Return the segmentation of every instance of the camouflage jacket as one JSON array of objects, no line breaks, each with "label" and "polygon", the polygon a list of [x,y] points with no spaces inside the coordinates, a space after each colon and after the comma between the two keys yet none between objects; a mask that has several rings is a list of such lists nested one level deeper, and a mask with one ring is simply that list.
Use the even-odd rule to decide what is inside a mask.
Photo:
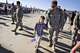
[{"label": "camouflage jacket", "polygon": [[56,11],[52,10],[49,11],[47,19],[47,25],[49,21],[51,27],[52,27],[56,30],[61,29],[59,28],[63,27],[64,22],[64,18],[63,14],[64,16],[62,9],[59,9],[59,7]]}]

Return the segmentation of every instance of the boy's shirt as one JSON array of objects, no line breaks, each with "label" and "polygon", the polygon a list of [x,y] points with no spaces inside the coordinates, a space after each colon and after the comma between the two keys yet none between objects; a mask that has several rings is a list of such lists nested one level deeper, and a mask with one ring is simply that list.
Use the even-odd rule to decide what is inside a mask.
[{"label": "boy's shirt", "polygon": [[41,23],[39,22],[37,23],[36,23],[35,27],[35,31],[36,31],[38,36],[40,36],[44,35],[43,29],[46,29],[46,27],[45,23]]}]

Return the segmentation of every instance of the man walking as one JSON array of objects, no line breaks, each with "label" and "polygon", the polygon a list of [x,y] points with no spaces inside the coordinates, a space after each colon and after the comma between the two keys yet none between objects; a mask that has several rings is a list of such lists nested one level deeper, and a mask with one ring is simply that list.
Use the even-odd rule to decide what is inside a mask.
[{"label": "man walking", "polygon": [[[63,16],[63,12],[62,9],[60,9],[57,7],[57,3],[58,3],[57,1],[52,1],[52,6],[51,7],[53,8],[50,10],[50,12],[48,13],[47,24],[48,25],[48,22],[50,23],[50,30],[49,30],[49,34],[50,34],[49,40],[50,39],[49,47],[53,47],[55,52],[55,45],[56,45],[58,39],[59,30],[63,27],[63,24],[64,24],[64,16]],[[55,34],[53,35],[53,34]],[[53,37],[54,36],[54,37]]]},{"label": "man walking", "polygon": [[17,1],[17,5],[16,14],[17,21],[15,30],[13,30],[15,33],[16,35],[16,31],[19,25],[21,27],[22,28],[18,30],[23,30],[22,23],[23,25],[22,21],[23,15],[23,10],[21,6],[20,5],[20,1]]},{"label": "man walking", "polygon": [[12,4],[11,11],[12,23],[10,24],[16,24],[14,23],[16,20],[16,8],[13,2]]}]

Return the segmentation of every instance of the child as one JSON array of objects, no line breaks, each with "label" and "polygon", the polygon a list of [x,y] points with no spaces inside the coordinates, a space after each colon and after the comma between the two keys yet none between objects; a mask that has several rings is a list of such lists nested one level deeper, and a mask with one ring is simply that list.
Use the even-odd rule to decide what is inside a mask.
[{"label": "child", "polygon": [[43,30],[46,29],[47,29],[47,28],[44,22],[45,21],[45,17],[43,16],[41,16],[38,23],[36,23],[35,28],[35,32],[33,33],[37,35],[35,37],[37,45],[34,47],[38,49],[41,41],[42,35],[44,35],[44,34]]}]

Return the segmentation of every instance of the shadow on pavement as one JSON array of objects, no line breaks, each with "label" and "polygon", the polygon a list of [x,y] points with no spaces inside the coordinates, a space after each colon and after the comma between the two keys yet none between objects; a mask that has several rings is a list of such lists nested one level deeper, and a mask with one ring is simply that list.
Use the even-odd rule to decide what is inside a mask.
[{"label": "shadow on pavement", "polygon": [[33,35],[24,34],[16,32],[18,34],[16,35],[21,35],[26,36],[31,38],[35,38],[34,37]]},{"label": "shadow on pavement", "polygon": [[71,40],[71,34],[68,32],[60,32],[59,38],[65,38]]},{"label": "shadow on pavement", "polygon": [[1,17],[10,18],[12,18],[8,16],[8,15],[4,15]]},{"label": "shadow on pavement", "polygon": [[[71,47],[69,45],[59,42],[55,45],[57,46],[55,47],[59,49],[56,49],[56,53],[69,53],[71,49]],[[24,31],[30,34],[31,34],[31,35],[19,33],[16,34],[20,35],[27,36],[27,37],[34,38],[33,33],[25,30],[22,31]],[[54,53],[52,51],[48,50],[48,49],[41,46],[39,47],[45,50],[50,53]],[[44,41],[48,41],[47,42],[49,41],[46,37],[42,37],[43,42]],[[39,50],[36,50],[36,53],[45,53]],[[27,27],[28,29],[33,30],[32,28]],[[61,50],[60,51],[60,49],[61,49]]]},{"label": "shadow on pavement", "polygon": [[54,51],[57,53],[66,53],[68,52],[61,51],[57,49]]},{"label": "shadow on pavement", "polygon": [[3,18],[0,17],[0,20],[6,20],[11,21],[11,20]]},{"label": "shadow on pavement", "polygon": [[60,38],[65,38],[71,40],[71,39],[70,35],[65,34],[61,33],[59,37]]},{"label": "shadow on pavement", "polygon": [[33,33],[23,29],[23,31],[24,31],[32,35],[33,35]]},{"label": "shadow on pavement", "polygon": [[6,24],[7,23],[1,22],[0,23],[0,24],[8,27],[10,26]]},{"label": "shadow on pavement", "polygon": [[62,33],[69,35],[71,35],[71,33],[67,31],[62,31]]},{"label": "shadow on pavement", "polygon": [[[25,30],[22,30],[30,34],[32,35],[24,34],[16,32],[18,34],[16,35],[21,35],[26,36],[31,38],[35,38],[34,37],[33,33]],[[42,37],[42,40],[48,42],[49,42],[48,38],[44,37]]]},{"label": "shadow on pavement", "polygon": [[[55,53],[51,51],[46,48],[45,48],[41,46],[39,47],[41,48],[48,52],[49,53]],[[57,48],[55,51],[57,53],[66,53],[66,52],[58,50]],[[38,49],[38,51],[37,49],[35,53],[45,53],[43,52]]]},{"label": "shadow on pavement", "polygon": [[36,49],[35,53],[45,53],[43,52],[38,49]]},{"label": "shadow on pavement", "polygon": [[52,51],[48,50],[48,49],[41,46],[39,47],[45,50],[50,53],[54,53]]},{"label": "shadow on pavement", "polygon": [[26,26],[23,26],[23,28],[27,29],[25,30],[30,30],[34,31],[34,29]]},{"label": "shadow on pavement", "polygon": [[44,37],[42,37],[42,40],[48,42],[49,42],[48,38]]},{"label": "shadow on pavement", "polygon": [[0,53],[15,53],[6,49],[1,46],[0,47]]},{"label": "shadow on pavement", "polygon": [[23,15],[26,17],[30,17],[28,18],[32,17],[26,14]]},{"label": "shadow on pavement", "polygon": [[71,47],[70,46],[60,42],[58,42],[56,46],[57,47],[63,50],[67,53],[69,53],[71,49]]}]

